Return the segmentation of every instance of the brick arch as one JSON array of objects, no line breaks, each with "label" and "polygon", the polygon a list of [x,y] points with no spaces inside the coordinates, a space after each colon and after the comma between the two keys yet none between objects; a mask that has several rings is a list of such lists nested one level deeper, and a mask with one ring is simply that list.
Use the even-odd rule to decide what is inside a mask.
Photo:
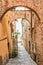
[{"label": "brick arch", "polygon": [[17,5],[19,6],[13,6],[5,10],[5,11],[0,18],[0,21],[6,13],[10,10],[14,8],[18,7],[22,6],[20,7],[25,7],[29,9],[35,13],[39,20],[40,20],[40,18],[38,14],[33,8],[27,6],[21,5]]}]

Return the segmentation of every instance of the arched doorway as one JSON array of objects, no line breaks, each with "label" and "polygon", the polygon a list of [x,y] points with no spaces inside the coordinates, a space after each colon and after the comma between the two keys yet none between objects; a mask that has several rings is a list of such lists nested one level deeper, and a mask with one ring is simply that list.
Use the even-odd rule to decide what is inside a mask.
[{"label": "arched doorway", "polygon": [[[28,20],[28,23],[30,23],[30,28],[29,29],[31,34],[30,36],[31,36],[31,40],[30,41],[28,41],[30,43],[29,45],[31,45],[30,52],[35,52],[35,44],[31,44],[34,43],[35,40],[35,30],[37,29],[35,28],[36,26],[35,26],[35,23],[36,21],[35,21],[36,19],[39,20],[39,18],[38,15],[35,12],[35,11],[29,8],[26,8],[26,7],[21,7],[19,6],[19,7],[13,7],[8,10],[7,10],[7,12],[4,13],[7,13],[7,14],[5,14],[5,17],[7,15],[7,17],[9,17],[8,23],[7,23],[9,26],[7,27],[7,34],[9,34],[8,39],[9,39],[9,43],[11,43],[11,32],[12,32],[12,30],[9,31],[8,33],[8,28],[10,25],[8,23],[11,23],[16,20],[17,18],[22,18],[22,19],[25,19]],[[7,24],[4,21],[3,23]],[[39,21],[37,21],[37,24]],[[8,12],[10,13],[8,14]],[[6,18],[6,20],[8,19]],[[4,16],[3,16],[4,19]],[[12,17],[14,17],[12,18]],[[11,45],[11,46],[13,46]],[[7,14],[8,14],[8,15]],[[10,27],[11,28],[11,27]],[[26,31],[26,30],[25,30]],[[34,35],[33,35],[34,34]],[[34,47],[33,46],[34,46]],[[12,48],[11,48],[12,49]],[[33,49],[34,48],[34,49]]]}]

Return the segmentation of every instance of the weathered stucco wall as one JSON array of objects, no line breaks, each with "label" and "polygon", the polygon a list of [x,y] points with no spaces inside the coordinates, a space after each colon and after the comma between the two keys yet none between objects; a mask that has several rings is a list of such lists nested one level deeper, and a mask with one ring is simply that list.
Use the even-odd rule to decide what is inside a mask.
[{"label": "weathered stucco wall", "polygon": [[12,44],[11,33],[10,21],[10,17],[9,19],[10,15],[9,16],[10,12],[6,13],[7,14],[3,17],[2,21],[2,23],[4,30],[5,34],[7,35],[7,39],[9,44],[9,52],[12,53]]},{"label": "weathered stucco wall", "polygon": [[0,24],[0,65],[3,64],[4,64],[5,61],[5,64],[8,59],[9,57],[8,48],[8,44],[7,37],[8,36],[4,35],[3,26],[1,22]]}]

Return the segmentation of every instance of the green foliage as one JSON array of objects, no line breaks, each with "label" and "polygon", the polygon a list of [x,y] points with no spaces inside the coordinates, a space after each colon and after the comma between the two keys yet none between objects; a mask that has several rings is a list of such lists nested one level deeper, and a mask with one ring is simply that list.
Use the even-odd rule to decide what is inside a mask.
[{"label": "green foliage", "polygon": [[13,49],[12,56],[13,58],[17,56],[18,54],[18,47],[17,46]]},{"label": "green foliage", "polygon": [[14,33],[15,37],[16,39],[20,33],[21,32],[16,32]]},{"label": "green foliage", "polygon": [[19,35],[21,33],[19,32],[15,32],[16,35]]},{"label": "green foliage", "polygon": [[24,25],[24,24],[25,23],[21,22],[23,28]]},{"label": "green foliage", "polygon": [[17,56],[18,55],[16,50],[14,49],[12,53],[12,56],[13,58]]}]

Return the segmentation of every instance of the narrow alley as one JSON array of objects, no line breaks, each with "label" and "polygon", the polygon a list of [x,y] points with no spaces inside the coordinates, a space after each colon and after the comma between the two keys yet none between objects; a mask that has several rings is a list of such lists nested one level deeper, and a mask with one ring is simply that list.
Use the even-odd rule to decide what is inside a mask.
[{"label": "narrow alley", "polygon": [[37,65],[31,58],[29,54],[28,54],[23,46],[23,44],[22,46],[20,42],[18,45],[18,56],[17,57],[12,59],[13,58],[9,59],[9,62],[5,65]]},{"label": "narrow alley", "polygon": [[43,65],[43,1],[41,0],[0,0],[0,65]]}]

